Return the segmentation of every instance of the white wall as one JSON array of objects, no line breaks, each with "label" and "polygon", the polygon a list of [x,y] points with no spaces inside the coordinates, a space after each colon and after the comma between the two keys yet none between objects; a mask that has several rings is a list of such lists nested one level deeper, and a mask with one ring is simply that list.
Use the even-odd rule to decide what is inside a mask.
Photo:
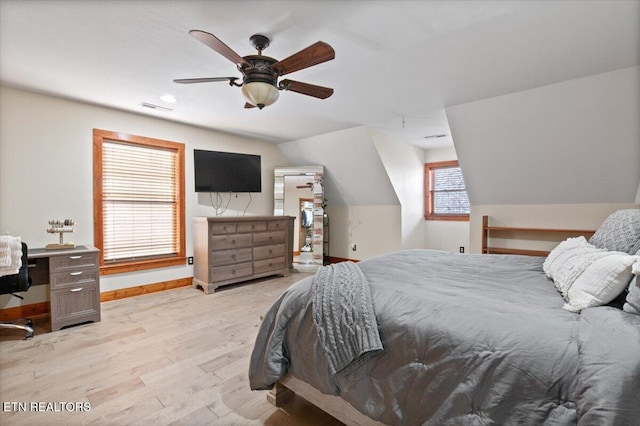
[{"label": "white wall", "polygon": [[[341,205],[333,206],[329,205],[326,210],[329,216],[329,256],[350,259],[365,260],[386,253],[402,249],[401,234],[401,206],[345,206]],[[351,244],[356,244],[356,251],[351,251]]]},{"label": "white wall", "polygon": [[[192,234],[190,222],[193,216],[211,216],[215,214],[208,194],[194,193],[193,166],[193,148],[257,154],[262,156],[262,193],[252,195],[252,201],[247,210],[247,215],[271,215],[273,211],[273,171],[275,166],[288,165],[286,159],[276,145],[141,115],[134,114],[1,86],[0,91],[0,232],[18,235],[34,249],[57,241],[57,235],[46,234],[47,220],[69,218],[76,219],[76,233],[64,236],[77,244],[93,244],[92,145],[92,129],[96,128],[185,143],[186,239],[187,256],[192,255]],[[184,266],[101,277],[101,290],[106,291],[193,276],[192,266]],[[226,215],[241,215],[250,200],[247,194],[242,194],[232,197]],[[48,299],[46,286],[37,286],[30,289],[23,304],[34,303]],[[20,299],[1,296],[0,310]]]},{"label": "white wall", "polygon": [[401,213],[401,249],[420,248],[424,247],[424,161],[425,151],[415,146],[410,145],[370,127],[369,132],[400,203]]},{"label": "white wall", "polygon": [[640,180],[640,67],[633,67],[447,108],[447,116],[472,205],[599,203],[626,203],[634,201]]},{"label": "white wall", "polygon": [[[424,220],[424,225],[424,247],[428,249],[443,250],[454,252],[458,252],[460,247],[464,247],[466,252],[470,247],[469,239],[470,223],[467,221]],[[424,158],[424,163],[458,160],[454,146],[448,148],[432,149],[426,150]],[[466,182],[465,170],[462,169],[463,176]]]}]

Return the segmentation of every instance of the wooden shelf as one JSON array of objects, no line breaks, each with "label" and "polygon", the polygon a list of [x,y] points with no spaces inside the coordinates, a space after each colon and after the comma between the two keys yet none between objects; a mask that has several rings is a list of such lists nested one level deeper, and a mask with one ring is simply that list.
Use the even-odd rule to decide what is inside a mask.
[{"label": "wooden shelf", "polygon": [[483,254],[514,254],[534,256],[545,256],[549,254],[549,251],[520,249],[510,248],[491,247],[487,247],[483,249]]},{"label": "wooden shelf", "polygon": [[[509,227],[503,226],[489,226],[489,216],[483,216],[482,225],[482,248],[481,252],[484,254],[513,254],[535,256],[544,256],[548,255],[549,251],[489,246],[489,240],[493,237],[498,237],[494,234],[502,234],[499,238],[506,239],[521,239],[545,241],[555,241],[559,242],[566,238],[571,237],[584,236],[587,238],[594,234],[594,230],[554,228]],[[520,234],[519,238],[515,238],[512,234]]]},{"label": "wooden shelf", "polygon": [[593,230],[583,230],[569,229],[547,228],[537,228],[515,227],[503,227],[487,226],[483,226],[483,230],[498,231],[523,232],[546,233],[578,234],[583,235],[591,235],[596,232]]}]

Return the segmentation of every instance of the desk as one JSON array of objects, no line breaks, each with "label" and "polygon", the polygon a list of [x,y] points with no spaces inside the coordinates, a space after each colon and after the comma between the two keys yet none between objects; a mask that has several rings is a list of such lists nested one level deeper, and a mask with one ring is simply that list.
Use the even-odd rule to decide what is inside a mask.
[{"label": "desk", "polygon": [[70,249],[49,250],[45,249],[28,249],[29,269],[29,274],[32,280],[32,285],[38,285],[49,284],[50,315],[51,331],[57,331],[64,327],[92,321],[96,322],[100,321],[100,298],[99,275],[99,250],[92,246],[85,245]]}]

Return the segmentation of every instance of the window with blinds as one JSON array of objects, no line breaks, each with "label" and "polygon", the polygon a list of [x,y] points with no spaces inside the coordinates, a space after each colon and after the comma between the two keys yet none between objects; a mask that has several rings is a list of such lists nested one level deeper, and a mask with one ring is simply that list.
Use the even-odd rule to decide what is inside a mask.
[{"label": "window with blinds", "polygon": [[462,173],[457,161],[449,161],[445,162],[429,163],[425,164],[425,219],[438,220],[468,220],[470,210],[470,206]]},{"label": "window with blinds", "polygon": [[94,132],[94,191],[96,244],[101,250],[101,269],[103,273],[120,272],[158,267],[184,263],[184,144],[103,131]]}]

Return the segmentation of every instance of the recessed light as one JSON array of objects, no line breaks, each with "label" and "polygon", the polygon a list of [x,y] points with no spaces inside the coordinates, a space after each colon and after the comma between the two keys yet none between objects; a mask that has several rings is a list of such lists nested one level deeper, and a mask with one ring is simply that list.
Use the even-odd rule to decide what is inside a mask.
[{"label": "recessed light", "polygon": [[165,94],[160,97],[160,99],[163,101],[167,103],[175,103],[179,100],[176,97],[170,94]]}]

